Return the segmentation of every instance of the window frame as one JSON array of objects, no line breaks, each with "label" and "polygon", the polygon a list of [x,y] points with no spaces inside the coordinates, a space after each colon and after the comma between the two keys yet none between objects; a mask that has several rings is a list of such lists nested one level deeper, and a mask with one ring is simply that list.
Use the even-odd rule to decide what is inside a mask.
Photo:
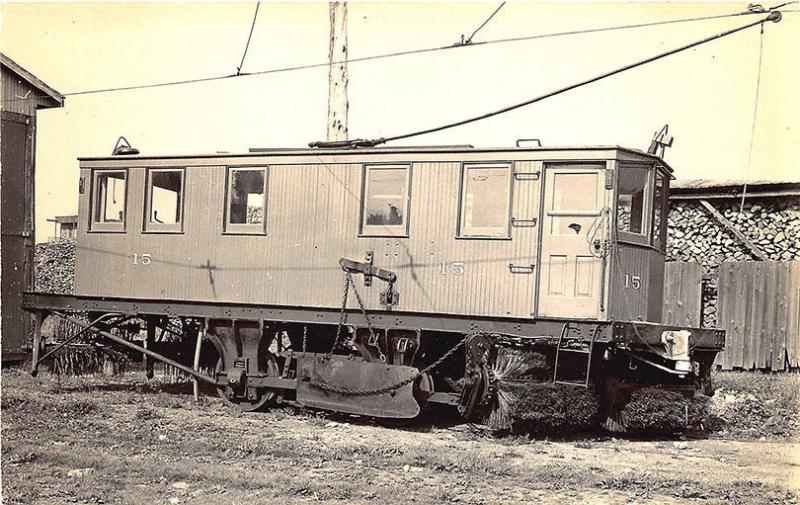
[{"label": "window frame", "polygon": [[[380,163],[364,163],[362,166],[362,177],[360,209],[359,229],[358,238],[409,238],[412,182],[413,176],[413,163],[378,162]],[[367,215],[366,208],[368,198],[369,184],[369,173],[370,169],[384,170],[389,169],[406,169],[406,183],[404,193],[406,202],[405,209],[405,219],[403,224],[399,225],[370,225],[366,224]]]},{"label": "window frame", "polygon": [[[613,205],[614,213],[614,230],[619,240],[626,242],[643,245],[652,246],[652,239],[651,234],[652,228],[653,210],[654,174],[655,167],[651,164],[632,162],[618,162],[615,171],[616,182]],[[621,173],[623,168],[634,168],[646,170],[647,178],[643,187],[644,191],[642,210],[642,232],[637,232],[624,231],[619,229],[619,224],[618,205],[620,192],[619,191],[619,184]]]},{"label": "window frame", "polygon": [[[657,165],[655,168],[653,178],[653,204],[651,222],[651,245],[660,252],[666,254],[666,249],[669,205],[668,201],[669,197],[669,183],[670,179],[669,174],[664,171]],[[661,222],[661,226],[656,236],[654,230],[656,206],[655,196],[656,192],[656,182],[660,176],[662,183],[662,201],[660,202]]]},{"label": "window frame", "polygon": [[[223,235],[258,235],[262,236],[267,234],[268,206],[269,176],[269,165],[258,166],[238,165],[236,166],[227,166],[225,174],[225,193],[223,201],[224,208],[223,215]],[[264,173],[263,203],[264,215],[263,222],[259,224],[235,223],[230,223],[230,198],[232,194],[232,175],[234,171],[251,171],[255,172],[260,171]]]},{"label": "window frame", "polygon": [[[460,172],[459,191],[457,217],[456,239],[473,240],[511,240],[512,225],[511,220],[513,209],[513,190],[514,184],[513,163],[506,161],[479,161],[477,162],[462,162]],[[464,229],[465,215],[465,206],[467,182],[467,173],[470,168],[506,169],[508,177],[508,194],[506,227],[503,234],[492,235],[476,233],[472,234],[465,233]]]},{"label": "window frame", "polygon": [[[184,225],[186,194],[186,172],[185,167],[177,167],[173,168],[147,168],[145,178],[145,194],[144,211],[142,229],[142,233],[173,234],[180,234],[184,233]],[[178,204],[180,206],[179,219],[179,223],[155,223],[150,221],[150,216],[152,208],[152,175],[156,172],[179,172],[181,175],[181,192]]]},{"label": "window frame", "polygon": [[[89,194],[89,225],[86,230],[90,233],[126,233],[129,210],[129,187],[130,173],[129,168],[98,168],[92,169],[91,178],[91,188]],[[124,173],[124,194],[123,217],[122,222],[114,222],[98,221],[95,219],[97,208],[97,192],[99,188],[98,180],[101,175],[108,173]]]}]

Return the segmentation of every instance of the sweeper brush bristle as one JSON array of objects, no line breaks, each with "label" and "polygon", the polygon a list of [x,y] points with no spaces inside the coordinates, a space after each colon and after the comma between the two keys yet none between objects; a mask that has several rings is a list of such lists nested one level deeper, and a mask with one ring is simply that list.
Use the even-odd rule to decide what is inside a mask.
[{"label": "sweeper brush bristle", "polygon": [[52,362],[52,372],[57,375],[76,376],[88,375],[102,372],[110,365],[115,371],[128,360],[121,352],[108,348],[101,349],[87,344],[68,344],[53,355]]},{"label": "sweeper brush bristle", "polygon": [[495,361],[490,372],[496,386],[496,396],[491,410],[485,421],[490,428],[497,431],[511,430],[513,422],[512,412],[520,399],[520,394],[525,390],[524,378],[546,365],[546,359],[539,353],[514,349],[498,347]]},{"label": "sweeper brush bristle", "polygon": [[485,420],[486,424],[492,429],[498,431],[511,431],[530,434],[537,433],[564,434],[588,428],[595,422],[599,411],[599,402],[596,396],[585,388],[552,383],[553,355],[545,350],[527,350],[499,347],[491,373],[495,383],[496,393],[491,410]]}]

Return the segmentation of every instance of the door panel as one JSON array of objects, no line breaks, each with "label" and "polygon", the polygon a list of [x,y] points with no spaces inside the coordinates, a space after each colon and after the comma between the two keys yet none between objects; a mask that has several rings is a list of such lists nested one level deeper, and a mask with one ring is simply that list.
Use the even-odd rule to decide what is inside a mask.
[{"label": "door panel", "polygon": [[2,203],[0,211],[0,251],[2,299],[2,321],[0,325],[2,356],[4,360],[14,357],[27,346],[30,318],[22,308],[22,293],[32,288],[33,242],[31,194],[33,173],[31,163],[32,143],[32,129],[31,120],[25,116],[3,111],[0,133],[0,167],[0,199]]},{"label": "door panel", "polygon": [[594,239],[604,240],[606,233],[604,229],[594,233],[606,202],[605,177],[605,164],[554,164],[545,166],[542,241],[540,260],[540,268],[538,312],[540,316],[555,317],[598,318],[600,310],[602,260],[592,255],[590,242]]}]

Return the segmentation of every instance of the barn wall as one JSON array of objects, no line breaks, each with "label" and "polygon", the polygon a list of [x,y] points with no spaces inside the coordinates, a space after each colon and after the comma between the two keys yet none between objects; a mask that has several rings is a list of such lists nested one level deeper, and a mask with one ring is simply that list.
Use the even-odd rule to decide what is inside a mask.
[{"label": "barn wall", "polygon": [[37,98],[22,100],[14,100],[23,97],[38,96],[43,95],[41,91],[31,85],[15,73],[3,66],[2,71],[2,95],[3,99],[2,108],[3,110],[29,116],[34,116],[37,108],[52,107],[52,98]]},{"label": "barn wall", "polygon": [[30,317],[23,311],[21,303],[23,292],[31,289],[33,285],[33,247],[34,241],[33,218],[33,155],[35,132],[35,118],[9,112],[4,110],[2,114],[2,130],[0,134],[2,177],[0,184],[2,207],[0,211],[1,229],[2,285],[2,357],[3,361],[18,358],[27,346],[31,323]]},{"label": "barn wall", "polygon": [[[268,170],[267,236],[223,235],[225,167],[191,167],[187,169],[183,234],[142,234],[145,168],[128,169],[127,233],[88,233],[91,170],[81,170],[87,187],[81,199],[78,239],[76,293],[83,295],[254,303],[335,308],[341,305],[343,274],[337,260],[342,257],[362,261],[367,250],[374,251],[375,265],[398,273],[399,310],[498,316],[530,317],[534,303],[536,275],[509,273],[508,264],[535,264],[538,227],[512,228],[512,240],[455,239],[461,163],[452,161],[430,161],[413,163],[409,238],[358,238],[362,168],[361,163],[273,165]],[[538,218],[540,182],[528,180],[514,182],[512,215],[522,219]],[[370,288],[363,287],[362,277],[356,275],[356,282],[368,308],[380,309],[379,294],[386,285],[377,279]],[[541,162],[517,161],[515,169],[521,172],[539,171]],[[132,265],[132,253],[153,255],[151,265]],[[464,262],[464,275],[453,275],[452,262]],[[358,307],[351,295],[350,308]]]}]

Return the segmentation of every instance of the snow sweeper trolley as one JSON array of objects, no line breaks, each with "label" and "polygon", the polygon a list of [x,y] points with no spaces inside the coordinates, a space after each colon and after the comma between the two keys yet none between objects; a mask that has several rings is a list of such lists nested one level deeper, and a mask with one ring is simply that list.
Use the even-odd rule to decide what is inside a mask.
[{"label": "snow sweeper trolley", "polygon": [[[374,417],[414,419],[433,403],[453,404],[466,419],[482,419],[497,407],[497,383],[512,374],[517,381],[560,383],[598,393],[609,416],[638,388],[653,386],[689,393],[711,391],[709,375],[716,353],[723,348],[724,331],[661,324],[668,194],[672,170],[660,157],[620,146],[480,148],[466,146],[258,149],[246,153],[173,156],[122,155],[81,159],[75,295],[25,294],[25,305],[36,320],[33,370],[54,344],[41,337],[41,323],[48,314],[66,318],[83,326],[83,336],[135,349],[216,387],[223,398],[249,411],[279,402]],[[142,328],[141,334],[116,329],[133,323]]]}]

